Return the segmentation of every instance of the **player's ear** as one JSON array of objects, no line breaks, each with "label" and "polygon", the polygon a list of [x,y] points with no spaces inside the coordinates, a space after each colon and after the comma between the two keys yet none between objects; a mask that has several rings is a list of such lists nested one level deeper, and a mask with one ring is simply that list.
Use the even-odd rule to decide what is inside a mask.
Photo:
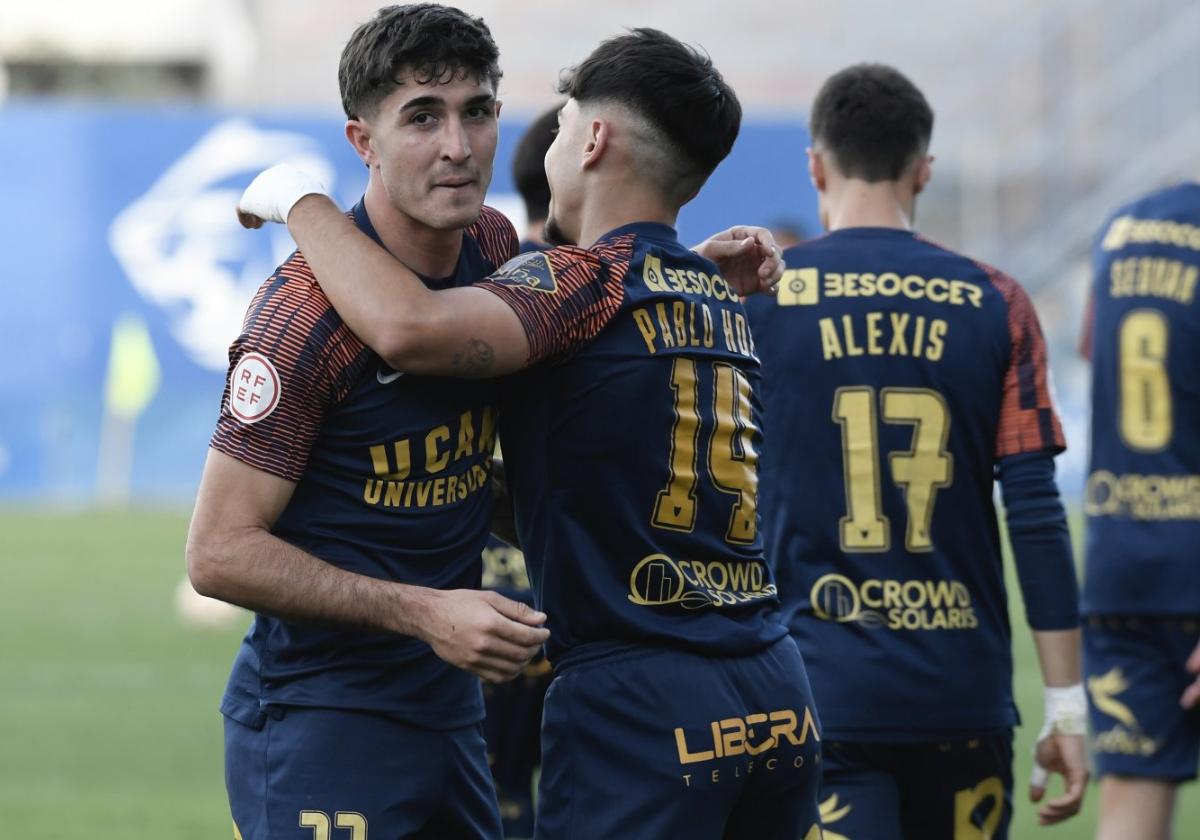
[{"label": "player's ear", "polygon": [[360,158],[368,168],[375,162],[375,154],[370,142],[371,138],[370,125],[361,119],[349,119],[344,126],[345,136]]},{"label": "player's ear", "polygon": [[826,176],[823,158],[820,153],[809,147],[805,149],[808,159],[808,169],[811,183],[818,192],[824,192],[826,184]]},{"label": "player's ear", "polygon": [[927,155],[923,155],[916,168],[914,179],[914,195],[921,193],[932,177],[932,171],[933,156]]},{"label": "player's ear", "polygon": [[587,130],[586,142],[583,149],[581,163],[581,168],[587,169],[599,163],[607,151],[611,135],[611,127],[608,121],[601,118],[595,118],[590,121]]}]

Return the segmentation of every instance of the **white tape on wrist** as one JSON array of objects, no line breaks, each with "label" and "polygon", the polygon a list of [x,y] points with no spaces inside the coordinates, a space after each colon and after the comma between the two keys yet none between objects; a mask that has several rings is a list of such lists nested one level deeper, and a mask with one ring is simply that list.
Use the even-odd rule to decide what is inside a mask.
[{"label": "white tape on wrist", "polygon": [[1037,744],[1052,735],[1084,735],[1086,731],[1086,716],[1087,712],[1086,695],[1083,684],[1079,683],[1068,687],[1046,687],[1044,691],[1044,715],[1043,724],[1034,743],[1034,761],[1031,774],[1031,786],[1044,789],[1049,776],[1049,770],[1041,766],[1037,761],[1036,754]]}]

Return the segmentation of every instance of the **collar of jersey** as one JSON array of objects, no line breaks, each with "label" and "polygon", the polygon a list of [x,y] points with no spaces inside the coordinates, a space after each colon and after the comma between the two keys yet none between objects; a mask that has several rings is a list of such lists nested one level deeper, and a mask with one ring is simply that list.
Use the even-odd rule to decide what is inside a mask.
[{"label": "collar of jersey", "polygon": [[666,242],[678,242],[678,235],[674,228],[666,224],[655,222],[637,222],[624,225],[608,232],[600,237],[596,242],[601,242],[632,233],[640,238],[651,239]]},{"label": "collar of jersey", "polygon": [[[384,247],[382,242],[365,208],[365,194],[351,210],[353,219],[359,229],[379,245]],[[426,286],[432,289],[445,289],[454,285],[454,280],[457,275],[457,264],[455,273],[446,278],[431,278],[414,271]],[[459,264],[460,266],[463,258],[460,253]]]},{"label": "collar of jersey", "polygon": [[914,237],[918,235],[915,230],[880,226],[852,226],[829,232],[827,236],[897,236]]}]

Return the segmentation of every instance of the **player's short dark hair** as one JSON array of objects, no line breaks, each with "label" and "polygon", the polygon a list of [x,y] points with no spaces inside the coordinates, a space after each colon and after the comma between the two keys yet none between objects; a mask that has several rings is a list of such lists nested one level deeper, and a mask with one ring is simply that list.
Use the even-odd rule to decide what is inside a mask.
[{"label": "player's short dark hair", "polygon": [[555,137],[560,106],[556,106],[537,117],[526,130],[516,148],[512,164],[512,174],[515,187],[524,201],[527,218],[533,222],[546,219],[549,212],[550,191],[544,164],[545,156]]},{"label": "player's short dark hair", "polygon": [[810,126],[814,144],[831,152],[840,171],[848,177],[874,182],[898,179],[915,158],[928,148],[933,126],[933,112],[923,94],[908,78],[892,67],[879,64],[859,64],[844,69],[830,77],[821,88],[812,107]]},{"label": "player's short dark hair", "polygon": [[637,28],[602,42],[583,62],[564,73],[557,90],[581,103],[610,101],[625,107],[646,121],[670,147],[672,167],[661,174],[664,185],[683,198],[690,198],[731,150],[739,131],[742,113],[738,99],[706,54],[660,31],[649,28]]},{"label": "player's short dark hair", "polygon": [[499,51],[483,18],[470,16],[458,9],[431,3],[386,6],[372,19],[357,28],[342,51],[338,75],[343,108],[348,119],[372,116],[382,100],[395,88],[397,74],[408,69],[420,84],[473,75],[477,80],[489,79],[494,88],[500,80]]}]

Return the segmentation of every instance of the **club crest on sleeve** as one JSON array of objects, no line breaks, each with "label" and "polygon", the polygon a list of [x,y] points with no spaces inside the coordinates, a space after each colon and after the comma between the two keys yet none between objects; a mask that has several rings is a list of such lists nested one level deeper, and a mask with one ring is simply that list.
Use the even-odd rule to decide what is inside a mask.
[{"label": "club crest on sleeve", "polygon": [[489,277],[490,281],[503,285],[547,292],[555,292],[557,288],[553,267],[547,255],[541,252],[530,252],[518,256],[508,261]]},{"label": "club crest on sleeve", "polygon": [[251,352],[242,357],[231,374],[228,407],[231,414],[242,423],[253,424],[269,416],[277,406],[281,395],[281,380],[273,364],[263,355]]}]

